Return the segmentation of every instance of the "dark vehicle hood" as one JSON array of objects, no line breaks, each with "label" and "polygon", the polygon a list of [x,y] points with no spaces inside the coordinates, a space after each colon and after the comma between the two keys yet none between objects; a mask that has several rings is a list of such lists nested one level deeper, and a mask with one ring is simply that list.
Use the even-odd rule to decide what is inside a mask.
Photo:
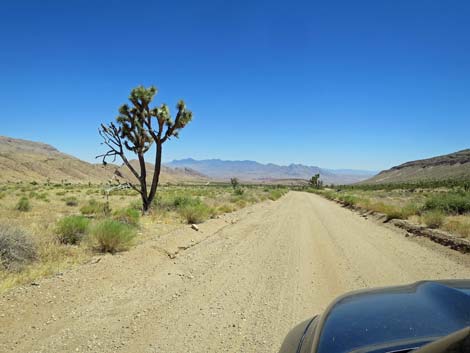
[{"label": "dark vehicle hood", "polygon": [[364,291],[351,293],[337,299],[321,317],[314,334],[312,351],[320,353],[334,353],[383,351],[378,348],[391,345],[398,348],[402,341],[403,348],[410,347],[415,341],[417,347],[470,325],[470,281],[447,281],[419,282],[411,285]]}]

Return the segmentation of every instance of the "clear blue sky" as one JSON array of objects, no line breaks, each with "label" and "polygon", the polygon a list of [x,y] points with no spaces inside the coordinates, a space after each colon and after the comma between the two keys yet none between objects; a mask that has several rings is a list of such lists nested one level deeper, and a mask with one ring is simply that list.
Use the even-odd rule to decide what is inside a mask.
[{"label": "clear blue sky", "polygon": [[172,107],[182,97],[194,114],[194,121],[181,133],[181,138],[165,145],[165,160],[187,157],[202,158],[247,159],[284,164],[294,162],[334,168],[382,169],[409,160],[470,148],[470,1],[430,0],[258,1],[254,0],[142,1],[15,0],[0,2],[0,91],[1,117],[0,134],[47,142],[66,152],[90,161],[102,150],[97,131],[100,122],[109,122],[115,118],[118,106],[126,101],[130,89],[138,84],[155,85],[159,88],[158,103],[166,102]]}]

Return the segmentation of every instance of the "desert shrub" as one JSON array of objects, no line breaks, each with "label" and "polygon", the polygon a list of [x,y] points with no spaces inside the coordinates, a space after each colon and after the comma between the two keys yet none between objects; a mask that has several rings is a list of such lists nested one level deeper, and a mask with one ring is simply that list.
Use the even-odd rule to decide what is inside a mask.
[{"label": "desert shrub", "polygon": [[234,190],[234,194],[237,195],[243,195],[245,192],[246,191],[242,188],[237,186]]},{"label": "desert shrub", "polygon": [[158,209],[169,211],[174,211],[183,208],[200,204],[201,202],[199,198],[195,197],[185,194],[178,194],[176,195],[160,195],[154,199],[154,203]]},{"label": "desert shrub", "polygon": [[55,195],[59,196],[63,196],[67,193],[64,191],[60,191],[55,193],[57,194]]},{"label": "desert shrub", "polygon": [[[321,196],[322,195],[326,198],[330,200],[332,200],[336,199],[337,195],[332,191],[329,190],[321,192]],[[317,190],[316,188],[315,190]]]},{"label": "desert shrub", "polygon": [[425,202],[423,209],[426,210],[439,210],[446,213],[457,214],[463,214],[470,211],[470,193],[446,193],[442,194],[437,194],[429,196]]},{"label": "desert shrub", "polygon": [[443,212],[439,210],[431,210],[433,211],[428,211],[423,213],[421,217],[422,222],[428,227],[431,228],[438,228],[442,226],[444,222],[445,218],[445,216]]},{"label": "desert shrub", "polygon": [[4,192],[0,192],[0,199],[3,199],[6,195],[6,193]]},{"label": "desert shrub", "polygon": [[107,216],[110,214],[111,210],[109,206],[109,203],[105,202],[99,202],[93,199],[92,199],[88,201],[88,203],[80,208],[80,212],[85,215]]},{"label": "desert shrub", "polygon": [[[239,199],[235,201],[235,203],[239,208],[243,208],[247,206],[247,202],[243,199]],[[272,200],[274,199],[267,197],[271,200]]]},{"label": "desert shrub", "polygon": [[284,195],[285,194],[284,190],[279,189],[275,189],[270,191],[268,197],[269,199],[274,201],[278,199]]},{"label": "desert shrub", "polygon": [[345,194],[347,195],[340,195],[338,196],[338,200],[342,202],[345,206],[353,206],[357,204],[359,200],[359,198],[353,195],[349,195]]},{"label": "desert shrub", "polygon": [[20,271],[23,267],[37,258],[37,250],[36,245],[29,234],[18,228],[7,225],[0,224],[0,267],[8,271]]},{"label": "desert shrub", "polygon": [[220,206],[219,206],[217,210],[218,210],[219,213],[229,213],[234,211],[234,209],[231,205],[225,204]]},{"label": "desert shrub", "polygon": [[78,204],[78,199],[75,197],[71,196],[71,197],[64,198],[66,199],[64,200],[66,205],[69,206],[77,206]]},{"label": "desert shrub", "polygon": [[116,210],[113,214],[113,219],[122,223],[134,226],[137,226],[139,223],[140,215],[140,211],[130,207],[126,208],[124,208]]},{"label": "desert shrub", "polygon": [[401,209],[401,218],[406,219],[414,215],[416,215],[420,213],[420,209],[418,205],[416,204],[417,203],[411,202],[407,204]]},{"label": "desert shrub", "polygon": [[69,216],[65,217],[58,221],[55,230],[55,232],[59,241],[64,244],[78,244],[86,233],[88,229],[89,225],[89,221],[86,217],[82,216]]},{"label": "desert shrub", "polygon": [[463,218],[458,219],[459,218],[453,218],[449,219],[444,223],[443,228],[444,229],[452,233],[459,235],[463,237],[470,238],[470,218],[464,218],[462,216],[459,216]]},{"label": "desert shrub", "polygon": [[42,194],[37,194],[35,197],[36,199],[46,201],[44,202],[49,202],[48,197],[47,199],[48,195],[47,193],[40,193]]},{"label": "desert shrub", "polygon": [[108,252],[113,254],[117,252],[126,250],[130,247],[135,236],[135,230],[130,226],[114,220],[106,219],[98,223],[92,228],[89,239],[92,247],[96,250],[104,253]]},{"label": "desert shrub", "polygon": [[26,212],[31,210],[31,206],[28,198],[23,196],[24,197],[21,197],[17,204],[16,203],[15,209],[19,211]]},{"label": "desert shrub", "polygon": [[180,215],[184,218],[187,223],[200,223],[204,221],[210,217],[213,211],[210,207],[205,204],[201,202],[196,203],[184,205],[178,211]]},{"label": "desert shrub", "polygon": [[133,210],[141,211],[142,209],[142,202],[139,200],[135,200],[131,202],[130,201],[128,208],[135,209]]}]

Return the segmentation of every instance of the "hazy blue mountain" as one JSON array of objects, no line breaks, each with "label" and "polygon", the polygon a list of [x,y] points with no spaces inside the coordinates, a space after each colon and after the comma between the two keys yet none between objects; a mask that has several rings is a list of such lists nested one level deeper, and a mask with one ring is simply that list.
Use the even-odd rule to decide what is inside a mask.
[{"label": "hazy blue mountain", "polygon": [[234,177],[247,181],[264,181],[284,179],[308,179],[318,172],[325,183],[331,183],[340,184],[357,182],[369,178],[376,173],[375,172],[350,170],[349,173],[345,170],[333,170],[323,169],[317,166],[308,166],[300,164],[292,164],[284,166],[271,163],[265,164],[249,160],[230,161],[217,159],[197,160],[190,158],[175,160],[165,164],[170,167],[189,168],[215,179],[222,180],[227,180]]}]

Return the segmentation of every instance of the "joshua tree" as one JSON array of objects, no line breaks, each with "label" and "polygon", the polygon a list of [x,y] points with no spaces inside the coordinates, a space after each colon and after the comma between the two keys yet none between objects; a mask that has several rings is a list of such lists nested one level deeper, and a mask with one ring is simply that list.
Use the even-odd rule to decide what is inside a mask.
[{"label": "joshua tree", "polygon": [[[116,122],[112,122],[108,125],[101,124],[99,132],[109,150],[104,154],[97,156],[102,158],[103,164],[107,165],[106,158],[112,158],[113,163],[118,156],[135,177],[139,184],[129,183],[129,185],[141,195],[143,213],[148,211],[156,194],[161,169],[162,153],[163,144],[172,137],[178,137],[179,132],[192,120],[192,112],[186,109],[185,103],[181,100],[176,104],[177,112],[174,121],[167,105],[163,104],[159,107],[149,107],[158,90],[153,86],[146,88],[140,85],[132,90],[129,98],[131,105],[125,104],[120,107]],[[155,162],[153,168],[153,178],[149,188],[147,184],[147,167],[145,161],[145,155],[151,148],[155,143],[156,147]],[[134,167],[126,156],[126,152],[137,155],[139,167]]]},{"label": "joshua tree", "polygon": [[235,177],[234,177],[230,179],[231,184],[233,188],[234,189],[235,189],[239,186],[239,182],[237,178]]},{"label": "joshua tree", "polygon": [[316,173],[309,181],[309,184],[314,188],[319,189],[323,186],[323,182],[320,179],[320,174]]}]

